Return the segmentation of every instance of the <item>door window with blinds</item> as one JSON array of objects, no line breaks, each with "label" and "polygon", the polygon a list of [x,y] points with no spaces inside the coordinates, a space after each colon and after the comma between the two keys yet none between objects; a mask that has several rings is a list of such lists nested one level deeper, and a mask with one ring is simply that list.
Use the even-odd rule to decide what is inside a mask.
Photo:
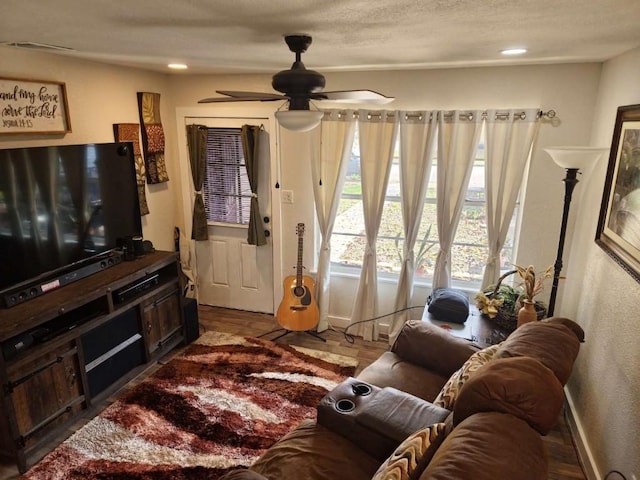
[{"label": "door window with blinds", "polygon": [[208,222],[244,225],[249,223],[250,204],[252,193],[247,175],[242,145],[240,128],[208,128],[207,135],[207,147],[206,174],[203,189],[206,213]]}]

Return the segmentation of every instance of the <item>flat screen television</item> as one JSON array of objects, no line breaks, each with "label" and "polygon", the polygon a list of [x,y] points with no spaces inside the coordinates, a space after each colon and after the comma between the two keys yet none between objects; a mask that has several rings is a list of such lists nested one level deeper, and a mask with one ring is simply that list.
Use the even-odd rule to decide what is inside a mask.
[{"label": "flat screen television", "polygon": [[0,293],[77,268],[118,247],[118,240],[124,237],[142,234],[132,143],[93,144],[4,149],[0,149]]}]

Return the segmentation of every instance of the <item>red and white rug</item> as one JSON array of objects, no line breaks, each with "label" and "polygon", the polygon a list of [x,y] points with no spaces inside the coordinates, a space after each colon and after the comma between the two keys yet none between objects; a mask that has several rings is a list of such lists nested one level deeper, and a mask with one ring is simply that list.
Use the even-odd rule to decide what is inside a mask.
[{"label": "red and white rug", "polygon": [[24,477],[29,480],[98,479],[216,479],[230,469],[241,466],[249,466],[268,448],[304,419],[315,418],[317,404],[322,397],[355,371],[357,359],[303,348],[277,344],[270,341],[213,332],[208,332],[147,379],[127,392],[35,465]]}]

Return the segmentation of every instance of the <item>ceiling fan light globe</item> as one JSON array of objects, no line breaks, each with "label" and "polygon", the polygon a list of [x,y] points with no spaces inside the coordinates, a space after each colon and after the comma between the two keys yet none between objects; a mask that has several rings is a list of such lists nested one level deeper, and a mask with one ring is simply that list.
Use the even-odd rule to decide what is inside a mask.
[{"label": "ceiling fan light globe", "polygon": [[305,132],[311,130],[320,124],[323,117],[324,113],[320,111],[310,110],[288,110],[284,111],[277,111],[275,114],[277,120],[282,127],[288,130],[298,132]]}]

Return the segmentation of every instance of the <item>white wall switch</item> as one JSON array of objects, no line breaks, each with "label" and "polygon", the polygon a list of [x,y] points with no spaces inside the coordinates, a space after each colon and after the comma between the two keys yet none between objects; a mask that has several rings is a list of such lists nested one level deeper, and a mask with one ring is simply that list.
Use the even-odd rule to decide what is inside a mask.
[{"label": "white wall switch", "polygon": [[293,191],[289,190],[282,190],[281,193],[281,197],[282,203],[291,204],[295,203],[294,202],[293,195]]}]

